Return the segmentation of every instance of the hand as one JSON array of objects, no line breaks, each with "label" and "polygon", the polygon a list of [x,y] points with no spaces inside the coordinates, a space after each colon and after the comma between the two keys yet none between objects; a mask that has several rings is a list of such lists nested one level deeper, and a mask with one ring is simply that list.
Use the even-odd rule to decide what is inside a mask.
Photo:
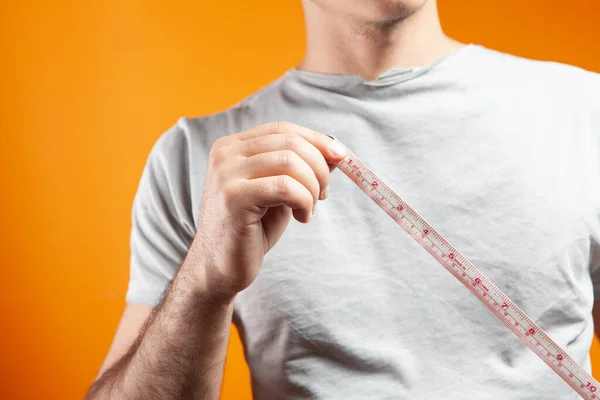
[{"label": "hand", "polygon": [[203,288],[210,294],[233,295],[249,286],[257,276],[265,255],[281,237],[292,216],[300,222],[306,223],[311,220],[317,201],[327,197],[330,173],[336,163],[343,159],[347,150],[338,142],[325,135],[291,123],[280,122],[261,125],[243,132],[221,138],[214,143],[210,153],[197,235],[192,246],[197,257],[192,267],[203,284]]}]

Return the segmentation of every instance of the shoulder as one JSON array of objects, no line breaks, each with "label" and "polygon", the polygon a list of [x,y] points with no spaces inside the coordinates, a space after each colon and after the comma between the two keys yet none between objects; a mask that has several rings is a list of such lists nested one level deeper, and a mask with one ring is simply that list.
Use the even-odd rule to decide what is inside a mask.
[{"label": "shoulder", "polygon": [[263,122],[265,110],[270,102],[275,101],[280,96],[287,75],[284,75],[226,109],[210,114],[198,116],[182,116],[167,130],[159,137],[151,152],[160,158],[178,157],[185,153],[193,152],[195,156],[202,156],[203,153],[207,154],[215,141],[221,137],[240,132]]},{"label": "shoulder", "polygon": [[179,204],[179,210],[185,210],[190,216],[189,221],[197,221],[196,213],[199,207],[194,206],[200,202],[206,169],[208,165],[210,151],[214,142],[221,137],[240,132],[262,122],[266,110],[270,109],[269,102],[274,102],[279,95],[281,78],[251,95],[229,108],[212,114],[195,117],[181,117],[157,138],[148,156],[142,175],[138,197],[160,204],[172,203]]},{"label": "shoulder", "polygon": [[533,89],[546,94],[576,96],[580,98],[570,98],[574,101],[597,99],[600,97],[600,74],[572,65],[546,60],[536,60],[505,53],[480,46],[474,46],[473,51],[472,63],[468,69],[474,77],[485,79],[489,83],[500,85],[510,88],[518,88],[522,90]]},{"label": "shoulder", "polygon": [[561,78],[576,81],[597,81],[600,75],[577,66],[548,60],[538,60],[519,56],[487,48],[483,46],[473,46],[473,54],[476,56],[472,58],[479,66],[487,66],[491,71],[500,72],[503,70],[507,73],[517,73],[532,78],[543,79],[552,79]]}]

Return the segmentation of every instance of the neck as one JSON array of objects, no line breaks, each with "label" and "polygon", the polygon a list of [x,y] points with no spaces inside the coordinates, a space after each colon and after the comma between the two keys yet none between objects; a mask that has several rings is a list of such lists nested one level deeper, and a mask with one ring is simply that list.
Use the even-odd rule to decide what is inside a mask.
[{"label": "neck", "polygon": [[432,0],[426,2],[423,6],[411,14],[395,20],[382,22],[360,21],[346,16],[329,12],[311,1],[304,1],[307,38],[307,50],[304,59],[299,68],[315,72],[358,75],[367,81],[375,79],[390,68],[406,68],[426,65],[441,58],[462,45],[444,34],[439,21],[436,2]]}]

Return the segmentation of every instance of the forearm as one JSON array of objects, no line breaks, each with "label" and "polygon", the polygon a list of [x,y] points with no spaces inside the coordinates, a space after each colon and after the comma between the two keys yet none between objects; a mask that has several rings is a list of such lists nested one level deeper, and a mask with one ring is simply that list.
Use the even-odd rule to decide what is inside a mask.
[{"label": "forearm", "polygon": [[193,282],[194,278],[184,264],[174,281],[162,304],[154,310],[136,341],[125,355],[102,375],[92,386],[87,396],[88,400],[123,398],[132,399],[217,399],[219,395],[233,307],[233,297],[217,298],[208,296]]}]

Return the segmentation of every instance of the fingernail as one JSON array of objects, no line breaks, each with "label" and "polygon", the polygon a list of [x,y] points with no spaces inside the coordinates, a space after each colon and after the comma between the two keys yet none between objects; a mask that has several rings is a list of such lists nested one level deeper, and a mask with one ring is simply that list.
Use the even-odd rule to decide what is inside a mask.
[{"label": "fingernail", "polygon": [[314,206],[312,210],[312,215],[314,215],[316,211],[316,206]]},{"label": "fingernail", "polygon": [[323,200],[327,198],[329,194],[329,186],[328,186],[321,192],[320,199],[321,200]]},{"label": "fingernail", "polygon": [[313,216],[312,213],[310,213],[306,216],[306,220],[302,223],[309,223],[312,219]]},{"label": "fingernail", "polygon": [[347,153],[347,149],[340,142],[336,140],[332,140],[329,146],[330,150],[334,155],[341,156],[345,155]]}]

